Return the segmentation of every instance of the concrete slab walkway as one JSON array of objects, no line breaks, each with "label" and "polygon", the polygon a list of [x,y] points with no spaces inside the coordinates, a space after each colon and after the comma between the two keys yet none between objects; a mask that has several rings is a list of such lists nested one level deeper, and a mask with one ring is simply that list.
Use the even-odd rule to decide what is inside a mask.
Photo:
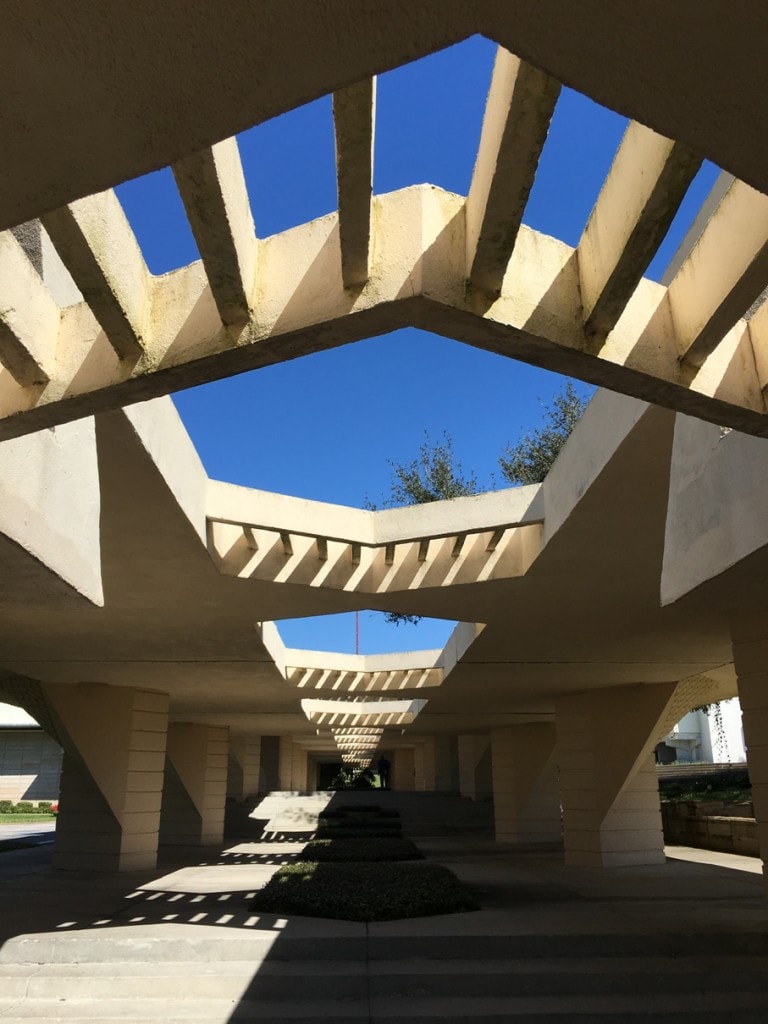
[{"label": "concrete slab walkway", "polygon": [[757,860],[674,848],[665,866],[606,869],[566,868],[557,849],[520,850],[475,837],[415,837],[427,855],[455,870],[477,893],[483,909],[474,913],[369,924],[256,914],[249,909],[253,893],[280,865],[298,856],[302,842],[240,842],[218,849],[177,852],[156,872],[116,876],[51,871],[50,846],[0,855],[0,1021],[57,1021],[229,1021],[340,1020],[384,1024],[396,1021],[579,1021],[692,1020],[717,1012],[720,1022],[763,1022],[768,1016],[768,907]]}]

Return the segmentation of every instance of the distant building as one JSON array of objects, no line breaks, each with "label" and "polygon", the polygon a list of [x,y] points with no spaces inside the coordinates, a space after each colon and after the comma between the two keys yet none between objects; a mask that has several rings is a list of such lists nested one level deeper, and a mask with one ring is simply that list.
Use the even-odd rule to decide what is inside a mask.
[{"label": "distant building", "polygon": [[657,762],[662,763],[682,762],[687,763],[743,763],[747,760],[740,705],[737,697],[710,705],[705,709],[695,709],[684,716],[656,748]]},{"label": "distant building", "polygon": [[20,801],[57,800],[59,795],[62,751],[58,744],[22,709],[6,704],[0,704],[0,800]]}]

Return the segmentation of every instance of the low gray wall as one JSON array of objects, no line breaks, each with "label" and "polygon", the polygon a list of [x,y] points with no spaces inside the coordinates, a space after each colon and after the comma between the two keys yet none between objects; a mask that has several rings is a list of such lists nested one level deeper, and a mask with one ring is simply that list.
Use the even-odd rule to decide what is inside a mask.
[{"label": "low gray wall", "polygon": [[55,801],[59,799],[60,778],[62,759],[62,749],[40,728],[11,728],[0,730],[0,799],[9,800],[16,803],[22,800],[44,800]]},{"label": "low gray wall", "polygon": [[751,803],[727,804],[722,801],[680,802],[665,801],[661,803],[664,840],[671,845],[682,845],[758,857],[760,854],[756,821]]}]

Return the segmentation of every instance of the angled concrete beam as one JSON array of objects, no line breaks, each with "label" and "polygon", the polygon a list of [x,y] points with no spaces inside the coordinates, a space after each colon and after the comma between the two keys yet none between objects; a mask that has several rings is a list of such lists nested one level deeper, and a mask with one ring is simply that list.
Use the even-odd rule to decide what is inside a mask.
[{"label": "angled concrete beam", "polygon": [[8,230],[0,233],[0,360],[20,385],[25,386],[49,382],[54,369],[56,345],[60,322],[60,310],[12,232]]},{"label": "angled concrete beam", "polygon": [[41,221],[61,259],[120,359],[137,361],[144,352],[151,321],[151,280],[138,243],[116,195],[111,190],[84,198],[43,216]]},{"label": "angled concrete beam", "polygon": [[[236,346],[223,326],[201,262],[152,280],[152,331],[150,351],[137,365],[119,360],[85,301],[62,309],[55,373],[45,389],[22,388],[7,374],[0,392],[0,438],[12,437],[185,387],[385,333],[409,325],[555,371],[755,435],[768,437],[768,416],[752,350],[758,333],[745,321],[737,322],[696,372],[681,365],[668,288],[646,279],[640,281],[619,321],[599,349],[585,332],[576,249],[522,225],[514,247],[504,289],[496,300],[467,287],[463,199],[432,186],[419,186],[374,198],[377,229],[375,286],[354,294],[343,288],[338,255],[336,213],[260,242],[258,307]],[[375,530],[362,511],[337,507],[325,515],[321,503],[308,503],[303,514],[265,522],[262,502],[250,492],[241,510],[208,508],[208,517],[244,526],[280,530],[289,522],[292,535],[322,536],[331,541],[398,545],[408,540],[458,536],[478,522],[480,496],[456,499],[468,514],[434,518],[439,502],[408,511],[425,519],[399,523],[396,510],[380,511]],[[488,528],[542,521],[544,508],[536,490],[521,489],[517,499],[498,495],[499,513],[481,517]]]},{"label": "angled concrete beam", "polygon": [[376,96],[376,78],[371,78],[333,93],[333,112],[336,148],[336,162],[342,278],[345,288],[361,287],[368,280],[370,264],[371,201],[373,182],[373,150]]},{"label": "angled concrete beam", "polygon": [[669,302],[678,343],[679,358],[690,366],[699,367],[760,296],[768,283],[768,197],[736,179],[712,215],[696,244],[669,285]]},{"label": "angled concrete beam", "polygon": [[561,85],[543,72],[527,64],[499,46],[497,53],[485,111],[477,157],[465,208],[468,278],[473,286],[493,296],[498,295],[516,239]]},{"label": "angled concrete beam", "polygon": [[222,322],[226,325],[243,325],[248,321],[257,263],[257,242],[252,214],[236,138],[232,136],[213,146],[197,152],[173,165],[172,169]]},{"label": "angled concrete beam", "polygon": [[701,158],[682,145],[666,138],[635,122],[630,122],[578,246],[578,258],[586,329],[588,333],[606,335],[614,326],[663,239],[701,162]]}]

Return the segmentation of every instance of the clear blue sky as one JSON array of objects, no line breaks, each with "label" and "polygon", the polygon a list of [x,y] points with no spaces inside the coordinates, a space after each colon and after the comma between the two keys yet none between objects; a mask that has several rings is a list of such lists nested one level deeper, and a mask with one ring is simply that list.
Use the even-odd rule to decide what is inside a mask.
[{"label": "clear blue sky", "polygon": [[[258,488],[358,506],[368,497],[376,501],[389,489],[389,460],[400,462],[414,458],[426,432],[435,440],[448,430],[460,462],[491,488],[500,450],[540,422],[542,410],[564,383],[559,376],[410,328],[375,339],[177,393],[173,398],[210,476]],[[496,45],[477,37],[378,78],[374,188],[379,194],[425,181],[464,195],[468,190]],[[238,139],[257,231],[262,238],[336,209],[333,128],[329,96],[243,133]],[[626,119],[565,88],[561,93],[524,219],[530,226],[576,246],[627,123]],[[169,169],[121,185],[117,190],[152,273],[162,273],[199,258]],[[423,622],[417,627],[386,627],[374,612],[361,615],[361,650],[367,652],[440,646],[449,631],[447,624]],[[353,651],[355,627],[349,616],[332,616],[319,622],[285,623],[279,628],[289,645]],[[658,280],[714,181],[718,169],[704,165],[647,276]]]}]

